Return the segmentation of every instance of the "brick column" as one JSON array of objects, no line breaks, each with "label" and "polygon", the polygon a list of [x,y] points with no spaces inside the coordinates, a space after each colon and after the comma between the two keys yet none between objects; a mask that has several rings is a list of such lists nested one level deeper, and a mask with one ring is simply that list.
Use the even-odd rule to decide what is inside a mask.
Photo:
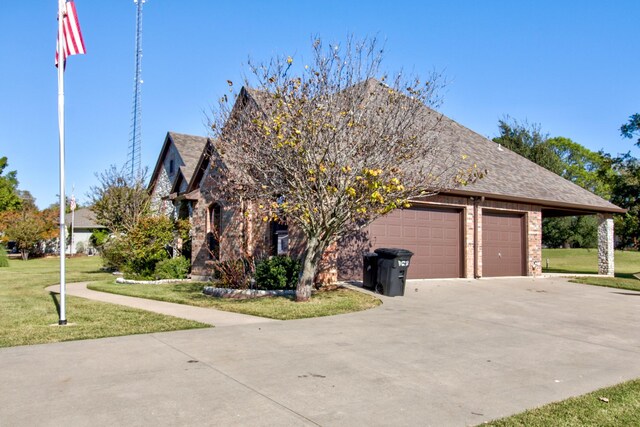
[{"label": "brick column", "polygon": [[314,283],[317,285],[326,285],[334,283],[338,281],[337,266],[337,243],[332,243],[324,253],[318,267],[318,270],[314,279]]},{"label": "brick column", "polygon": [[611,214],[597,214],[598,222],[598,273],[602,275],[614,276],[614,229],[613,218]]},{"label": "brick column", "polygon": [[540,208],[531,207],[532,210],[527,213],[526,217],[528,221],[527,227],[528,261],[528,268],[527,275],[532,276],[540,276],[542,273],[542,214]]}]

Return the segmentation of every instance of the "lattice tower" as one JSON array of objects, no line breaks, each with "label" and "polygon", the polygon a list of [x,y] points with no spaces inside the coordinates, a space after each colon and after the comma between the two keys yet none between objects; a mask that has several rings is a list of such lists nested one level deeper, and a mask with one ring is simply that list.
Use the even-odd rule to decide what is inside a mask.
[{"label": "lattice tower", "polygon": [[132,112],[132,120],[129,138],[128,157],[126,168],[127,173],[134,179],[139,177],[141,172],[142,124],[142,110],[141,106],[142,84],[143,83],[141,66],[142,62],[142,17],[143,5],[147,0],[134,0],[136,7],[136,33],[135,56],[135,69],[134,92]]}]

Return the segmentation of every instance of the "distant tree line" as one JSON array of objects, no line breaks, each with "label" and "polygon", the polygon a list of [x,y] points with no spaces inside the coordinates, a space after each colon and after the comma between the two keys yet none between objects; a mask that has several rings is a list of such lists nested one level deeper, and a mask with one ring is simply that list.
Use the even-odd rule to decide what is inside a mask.
[{"label": "distant tree line", "polygon": [[26,260],[30,255],[43,253],[46,249],[44,242],[55,238],[58,224],[58,205],[53,205],[46,209],[40,211],[35,204],[35,199],[29,192],[18,189],[17,171],[4,171],[8,166],[8,158],[3,156],[0,160],[0,241],[6,245],[10,242],[16,245],[16,249],[22,254],[22,258]]},{"label": "distant tree line", "polygon": [[[628,153],[615,156],[602,151],[595,152],[566,137],[550,137],[541,131],[540,125],[523,123],[508,117],[498,122],[499,135],[492,140],[525,157],[539,165],[615,204],[628,210],[627,214],[615,215],[615,224],[618,246],[625,248],[632,247],[638,249],[640,245],[639,237],[640,231],[640,167],[639,160]],[[597,221],[594,215],[543,218],[543,244],[549,247],[579,247],[588,248],[597,247]],[[620,128],[622,136],[629,138],[640,136],[640,115],[636,114],[630,117],[629,122]],[[640,139],[635,143],[640,147]]]}]

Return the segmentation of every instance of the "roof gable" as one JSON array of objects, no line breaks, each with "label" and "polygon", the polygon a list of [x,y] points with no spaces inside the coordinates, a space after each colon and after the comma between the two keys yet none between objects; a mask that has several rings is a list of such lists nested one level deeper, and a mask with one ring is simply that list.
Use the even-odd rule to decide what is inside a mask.
[{"label": "roof gable", "polygon": [[204,137],[177,133],[173,132],[169,132],[169,135],[179,154],[184,165],[180,165],[180,169],[183,174],[186,181],[190,181],[190,180],[198,162],[208,140],[208,138]]},{"label": "roof gable", "polygon": [[181,174],[186,183],[190,181],[204,148],[209,138],[173,132],[167,132],[161,151],[149,181],[148,190],[153,192],[167,156],[172,145],[175,148],[180,158],[176,165],[177,172],[172,183],[172,187],[175,186],[175,182]]}]

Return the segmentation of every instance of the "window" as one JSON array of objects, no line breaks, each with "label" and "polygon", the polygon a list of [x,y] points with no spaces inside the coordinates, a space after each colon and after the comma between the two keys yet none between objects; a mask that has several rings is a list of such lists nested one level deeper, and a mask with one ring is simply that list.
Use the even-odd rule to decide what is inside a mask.
[{"label": "window", "polygon": [[276,242],[277,240],[276,251],[277,255],[287,255],[289,250],[289,243],[288,230],[281,230],[276,232]]},{"label": "window", "polygon": [[271,223],[271,253],[277,255],[288,255],[289,245],[288,226],[284,224],[275,221]]},{"label": "window", "polygon": [[170,159],[169,164],[169,174],[172,175],[174,174],[174,160],[172,159]]},{"label": "window", "polygon": [[209,207],[208,218],[208,226],[207,241],[210,254],[210,259],[214,259],[218,260],[220,256],[221,222],[221,204],[215,203]]}]

